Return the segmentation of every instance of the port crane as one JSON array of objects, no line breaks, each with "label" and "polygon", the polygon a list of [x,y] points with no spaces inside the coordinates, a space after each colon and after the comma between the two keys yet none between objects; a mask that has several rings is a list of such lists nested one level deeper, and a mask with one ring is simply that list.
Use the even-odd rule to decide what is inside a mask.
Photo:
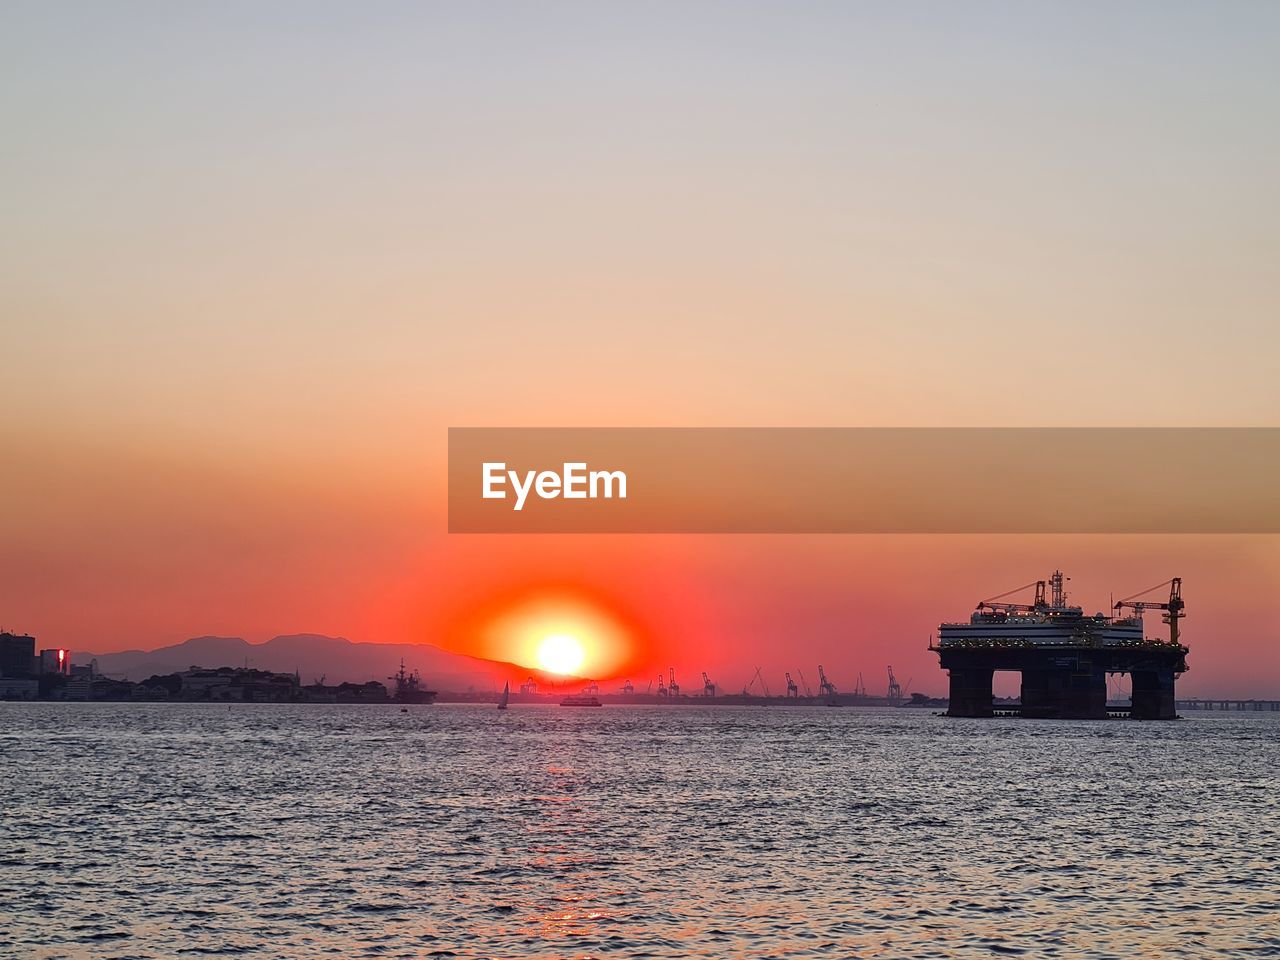
[{"label": "port crane", "polygon": [[599,694],[599,686],[597,682],[591,679],[583,689],[583,695],[594,695]]},{"label": "port crane", "polygon": [[674,673],[674,667],[669,668],[670,676],[668,687],[668,696],[673,698],[679,696],[680,687],[677,685]]},{"label": "port crane", "polygon": [[819,692],[821,696],[831,697],[837,695],[837,688],[829,679],[825,673],[823,665],[819,664],[818,669],[820,683],[819,684]]},{"label": "port crane", "polygon": [[887,698],[891,704],[898,704],[903,698],[903,693],[902,688],[895,676],[892,667],[888,666],[888,687]]},{"label": "port crane", "polygon": [[704,685],[703,694],[704,697],[716,697],[716,686],[710,679],[706,671],[701,672]]},{"label": "port crane", "polygon": [[798,673],[803,690],[806,698],[810,698],[813,696],[812,691],[804,675],[802,670],[798,670]]},{"label": "port crane", "polygon": [[[1170,644],[1175,646],[1179,645],[1179,620],[1185,617],[1185,604],[1181,597],[1181,577],[1175,577],[1170,580],[1116,602],[1113,608],[1117,611],[1127,608],[1132,609],[1139,618],[1145,610],[1152,609],[1164,611],[1162,621],[1169,626]],[[1165,602],[1138,601],[1133,599],[1153,592],[1167,585],[1170,589],[1169,599]]]},{"label": "port crane", "polygon": [[859,672],[856,683],[855,690],[855,695],[864,698],[868,696],[863,675]]},{"label": "port crane", "polygon": [[537,693],[537,684],[531,676],[526,679],[526,681],[520,685],[520,693],[523,695],[532,695]]},{"label": "port crane", "polygon": [[770,693],[766,682],[763,677],[761,667],[757,666],[753,675],[749,682],[743,688],[743,696],[753,696],[752,688],[758,683],[763,696],[769,697]]},{"label": "port crane", "polygon": [[785,675],[786,679],[786,697],[789,699],[798,699],[799,695],[799,688],[792,678],[791,674],[788,671]]},{"label": "port crane", "polygon": [[666,697],[668,693],[663,675],[660,672],[657,677],[657,695],[660,697]]},{"label": "port crane", "polygon": [[633,694],[636,691],[633,684],[628,678],[621,688],[620,692],[625,695]]}]

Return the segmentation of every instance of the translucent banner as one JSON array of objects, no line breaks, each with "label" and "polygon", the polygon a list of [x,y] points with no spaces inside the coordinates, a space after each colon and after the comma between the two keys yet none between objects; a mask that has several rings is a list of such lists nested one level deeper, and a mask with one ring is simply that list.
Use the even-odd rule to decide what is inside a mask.
[{"label": "translucent banner", "polygon": [[449,432],[449,530],[464,533],[1280,533],[1280,428],[452,428]]}]

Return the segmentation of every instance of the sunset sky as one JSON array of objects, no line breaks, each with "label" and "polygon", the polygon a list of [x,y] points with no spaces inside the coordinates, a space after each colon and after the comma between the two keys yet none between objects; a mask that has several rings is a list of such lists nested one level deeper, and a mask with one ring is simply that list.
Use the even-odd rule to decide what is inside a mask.
[{"label": "sunset sky", "polygon": [[940,619],[965,618],[978,600],[1063,568],[1088,612],[1174,575],[1184,577],[1190,666],[1180,695],[1280,696],[1280,540],[1273,536],[451,536],[445,532],[446,429],[450,426],[1275,426],[1280,397],[1279,5],[1263,3],[171,4],[8,3],[0,15],[0,358],[0,626],[83,651],[154,647],[205,633],[264,639],[304,630],[370,641],[418,640],[485,656],[504,616],[552,598],[589,611],[613,653],[601,672],[640,679],[668,666],[739,688],[760,664],[772,678],[822,663],[840,686],[883,692],[886,664],[915,690],[943,694],[946,680],[926,646]]}]

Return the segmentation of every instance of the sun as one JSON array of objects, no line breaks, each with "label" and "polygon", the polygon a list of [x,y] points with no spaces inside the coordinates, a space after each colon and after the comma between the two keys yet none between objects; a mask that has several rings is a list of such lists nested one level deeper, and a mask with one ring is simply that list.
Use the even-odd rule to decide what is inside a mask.
[{"label": "sun", "polygon": [[585,652],[582,643],[574,636],[558,632],[545,637],[538,646],[537,659],[540,667],[548,672],[563,675],[571,674],[578,670],[585,658]]},{"label": "sun", "polygon": [[551,676],[602,679],[612,678],[635,660],[637,638],[630,623],[592,598],[570,593],[540,591],[504,598],[500,606],[496,601],[484,620],[477,622],[477,642],[469,653]]}]

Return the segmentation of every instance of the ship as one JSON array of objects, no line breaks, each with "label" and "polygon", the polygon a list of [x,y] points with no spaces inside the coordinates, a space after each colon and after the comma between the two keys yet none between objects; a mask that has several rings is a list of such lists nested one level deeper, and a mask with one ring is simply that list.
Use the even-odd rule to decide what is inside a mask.
[{"label": "ship", "polygon": [[421,685],[421,679],[419,674],[416,670],[410,675],[406,670],[403,658],[398,673],[388,679],[395,680],[395,691],[392,697],[393,701],[402,704],[430,704],[434,702],[437,696],[437,691],[424,689]]}]

